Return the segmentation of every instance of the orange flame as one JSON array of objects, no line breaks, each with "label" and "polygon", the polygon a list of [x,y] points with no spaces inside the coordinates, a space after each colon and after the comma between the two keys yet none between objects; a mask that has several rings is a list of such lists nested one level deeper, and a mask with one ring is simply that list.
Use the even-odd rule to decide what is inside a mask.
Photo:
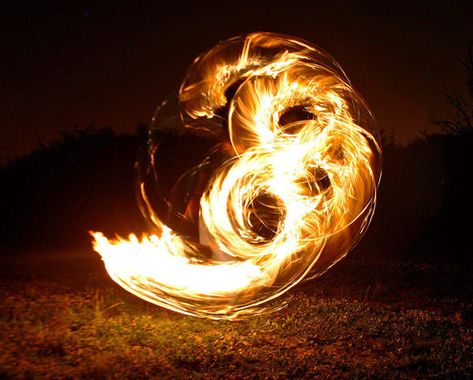
[{"label": "orange flame", "polygon": [[[146,214],[155,226],[155,232],[139,240],[133,234],[127,239],[108,240],[102,233],[93,233],[95,250],[101,255],[110,276],[124,288],[139,297],[153,303],[185,314],[216,319],[233,319],[267,310],[262,304],[279,296],[304,279],[318,276],[346,255],[366,231],[374,211],[377,186],[381,175],[380,164],[381,151],[371,113],[363,100],[352,87],[340,66],[326,53],[296,38],[267,33],[254,33],[247,36],[234,38],[219,44],[195,60],[188,72],[179,92],[180,112],[187,128],[200,129],[214,133],[216,119],[223,108],[233,155],[216,169],[200,199],[199,226],[199,242],[187,239],[165,225],[154,210],[144,184],[140,183],[140,194]],[[212,251],[212,258],[199,253],[203,246]],[[228,94],[233,87],[234,97]]]}]

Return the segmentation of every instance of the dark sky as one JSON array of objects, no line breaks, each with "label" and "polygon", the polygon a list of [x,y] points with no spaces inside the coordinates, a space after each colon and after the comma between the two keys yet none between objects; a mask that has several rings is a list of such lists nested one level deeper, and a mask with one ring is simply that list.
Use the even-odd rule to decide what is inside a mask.
[{"label": "dark sky", "polygon": [[20,1],[2,2],[0,13],[0,102],[0,161],[29,152],[41,141],[46,142],[58,137],[58,131],[91,125],[109,126],[118,131],[133,131],[139,122],[149,122],[155,108],[169,93],[177,88],[186,69],[196,56],[220,40],[253,31],[267,31],[287,33],[309,40],[332,54],[342,65],[356,88],[361,92],[373,109],[381,128],[395,131],[398,140],[405,143],[417,135],[419,130],[429,129],[429,118],[447,113],[443,95],[460,90],[466,80],[463,68],[455,57],[464,57],[469,40],[473,40],[473,1],[377,1],[373,2],[329,1],[276,1],[224,2],[99,1],[95,3],[86,1]]}]

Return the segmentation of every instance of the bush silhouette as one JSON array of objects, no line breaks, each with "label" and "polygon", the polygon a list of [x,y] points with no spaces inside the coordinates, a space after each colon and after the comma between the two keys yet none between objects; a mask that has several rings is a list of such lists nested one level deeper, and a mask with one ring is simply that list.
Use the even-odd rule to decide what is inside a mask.
[{"label": "bush silhouette", "polygon": [[[133,232],[139,233],[146,229],[135,200],[135,174],[134,165],[138,150],[145,140],[145,127],[141,126],[137,134],[116,134],[110,129],[87,129],[64,133],[61,140],[39,148],[30,155],[16,160],[0,170],[5,200],[2,204],[2,245],[6,253],[11,248],[58,248],[90,245],[89,230],[100,230],[112,235],[116,233],[123,235]],[[460,134],[439,134],[421,137],[405,147],[397,146],[388,138],[384,150],[383,176],[380,187],[378,204],[373,223],[359,249],[375,257],[411,259],[419,257],[428,258],[468,258],[469,225],[463,221],[471,211],[471,191],[466,181],[473,164],[470,152],[473,141],[473,133],[466,131]],[[180,168],[183,159],[188,156],[189,144],[188,137],[175,135],[168,142],[173,159],[164,164],[170,173]]]}]

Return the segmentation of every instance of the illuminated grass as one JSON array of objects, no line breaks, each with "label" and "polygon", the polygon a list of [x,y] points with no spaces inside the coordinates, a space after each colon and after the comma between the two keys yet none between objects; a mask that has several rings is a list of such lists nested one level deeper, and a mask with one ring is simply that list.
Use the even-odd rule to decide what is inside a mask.
[{"label": "illuminated grass", "polygon": [[[64,285],[56,286],[34,281],[25,283],[10,283],[0,289],[0,378],[147,378],[151,376],[178,378],[194,377],[199,378],[234,377],[311,378],[315,375],[338,378],[377,377],[389,378],[438,376],[447,378],[467,376],[473,372],[472,354],[473,338],[471,322],[471,304],[456,305],[456,311],[440,310],[393,308],[349,298],[320,297],[303,289],[295,292],[289,307],[278,313],[237,322],[219,322],[186,317],[146,304],[114,287],[103,287],[99,290],[73,290]],[[449,305],[448,298],[443,304]]]}]

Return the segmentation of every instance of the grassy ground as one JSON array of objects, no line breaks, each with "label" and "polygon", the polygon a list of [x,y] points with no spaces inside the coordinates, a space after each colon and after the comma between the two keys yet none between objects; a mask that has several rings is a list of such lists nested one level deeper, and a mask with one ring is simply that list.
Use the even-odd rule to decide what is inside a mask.
[{"label": "grassy ground", "polygon": [[361,263],[356,256],[343,262],[320,279],[303,284],[290,293],[287,307],[279,312],[236,322],[218,322],[182,316],[148,304],[126,293],[109,280],[98,258],[92,252],[82,253],[71,252],[60,255],[31,255],[3,261],[0,288],[0,378],[194,378],[312,378],[316,376],[323,378],[468,378],[473,376],[473,323],[472,278],[464,266],[410,263],[399,264]]}]

